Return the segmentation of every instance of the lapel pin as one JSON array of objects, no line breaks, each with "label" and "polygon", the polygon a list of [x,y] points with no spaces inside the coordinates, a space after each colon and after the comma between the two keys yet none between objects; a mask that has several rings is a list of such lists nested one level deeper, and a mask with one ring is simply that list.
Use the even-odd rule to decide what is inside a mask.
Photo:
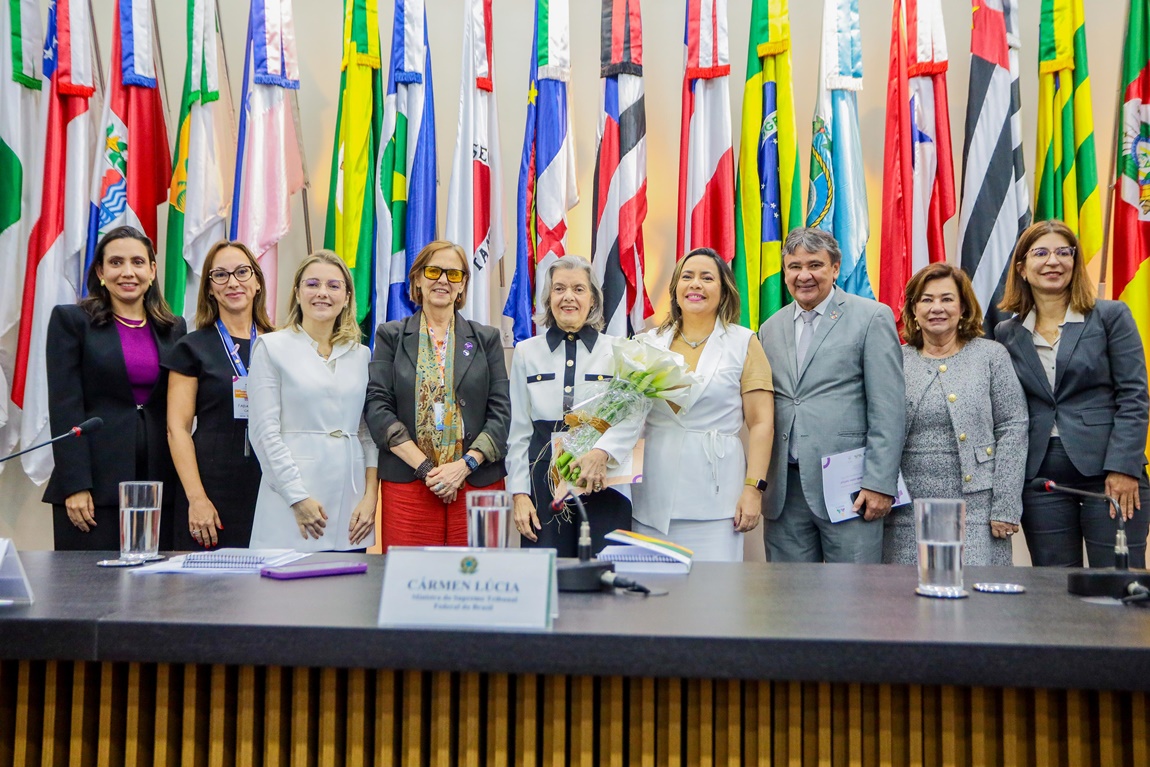
[{"label": "lapel pin", "polygon": [[463,356],[470,356],[471,351],[474,345],[470,342],[465,342],[463,350]]},{"label": "lapel pin", "polygon": [[833,320],[837,320],[839,314],[836,309],[831,311],[830,315],[830,319]]}]

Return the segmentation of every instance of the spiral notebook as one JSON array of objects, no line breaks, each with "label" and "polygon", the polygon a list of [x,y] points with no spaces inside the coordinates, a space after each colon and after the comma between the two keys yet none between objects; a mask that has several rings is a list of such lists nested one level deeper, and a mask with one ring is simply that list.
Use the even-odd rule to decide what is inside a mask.
[{"label": "spiral notebook", "polygon": [[213,551],[187,554],[182,563],[183,568],[241,570],[251,570],[256,571],[265,566],[279,566],[295,560],[297,552],[291,549],[263,549],[224,548]]},{"label": "spiral notebook", "polygon": [[623,530],[615,530],[604,537],[621,545],[608,545],[596,556],[600,560],[615,563],[615,571],[619,573],[655,573],[686,574],[690,572],[692,561],[693,551],[671,542]]}]

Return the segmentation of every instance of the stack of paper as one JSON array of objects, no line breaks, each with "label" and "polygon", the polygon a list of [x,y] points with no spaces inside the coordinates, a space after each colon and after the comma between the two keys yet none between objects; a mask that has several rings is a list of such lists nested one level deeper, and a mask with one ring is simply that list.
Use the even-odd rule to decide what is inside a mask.
[{"label": "stack of paper", "polygon": [[597,556],[598,560],[613,562],[617,573],[660,573],[685,574],[690,573],[693,551],[674,543],[624,530],[615,530],[604,537],[623,545],[607,545]]}]

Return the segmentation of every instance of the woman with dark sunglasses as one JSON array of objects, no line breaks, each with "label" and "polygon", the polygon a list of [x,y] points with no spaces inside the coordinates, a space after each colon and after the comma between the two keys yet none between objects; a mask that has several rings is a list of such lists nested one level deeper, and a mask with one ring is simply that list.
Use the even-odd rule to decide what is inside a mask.
[{"label": "woman with dark sunglasses", "polygon": [[167,423],[169,444],[182,487],[175,500],[174,548],[182,550],[219,546],[248,547],[261,475],[261,469],[249,442],[246,396],[251,349],[258,335],[274,330],[266,308],[266,286],[263,272],[250,250],[240,242],[220,241],[209,250],[202,269],[195,320],[198,329],[180,340],[165,366],[169,370]]},{"label": "woman with dark sunglasses", "polygon": [[446,241],[433,241],[420,252],[408,273],[409,299],[418,309],[410,317],[381,324],[377,329],[374,355],[370,365],[365,420],[380,450],[378,474],[381,481],[382,513],[380,532],[382,546],[467,545],[465,493],[473,489],[503,489],[504,459],[510,422],[510,397],[503,349],[498,330],[466,319],[459,312],[466,300],[470,267],[462,247]]}]

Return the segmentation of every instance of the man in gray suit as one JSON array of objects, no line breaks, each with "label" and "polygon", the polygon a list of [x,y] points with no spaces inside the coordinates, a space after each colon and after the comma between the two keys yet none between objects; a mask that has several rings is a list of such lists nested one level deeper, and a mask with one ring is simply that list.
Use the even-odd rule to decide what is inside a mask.
[{"label": "man in gray suit", "polygon": [[[900,345],[891,309],[874,301],[848,294],[835,286],[842,255],[833,236],[817,228],[793,229],[783,246],[783,276],[795,303],[775,313],[758,332],[773,371],[775,390],[774,446],[763,505],[766,547],[773,562],[881,562],[883,523],[895,494],[905,430],[905,388]],[[865,447],[865,475],[854,508],[860,517],[836,523],[830,522],[822,489],[823,456]]]}]

